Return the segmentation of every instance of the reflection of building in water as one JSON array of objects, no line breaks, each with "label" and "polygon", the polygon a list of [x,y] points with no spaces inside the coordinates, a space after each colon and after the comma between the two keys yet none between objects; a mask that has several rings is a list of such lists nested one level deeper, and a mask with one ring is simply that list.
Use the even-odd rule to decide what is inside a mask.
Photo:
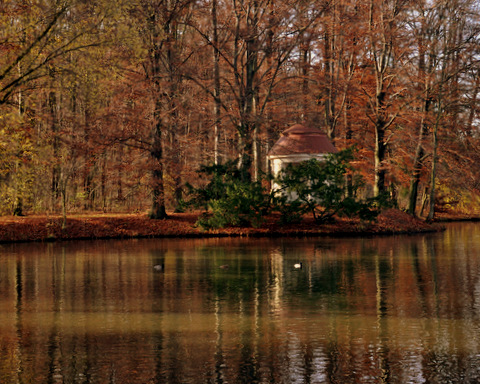
[{"label": "reflection of building in water", "polygon": [[277,316],[281,313],[282,307],[282,296],[283,292],[282,288],[284,261],[284,256],[281,248],[274,248],[270,254],[271,258],[271,267],[272,271],[271,276],[271,283],[268,291],[269,297],[270,307],[269,309],[272,315]]}]

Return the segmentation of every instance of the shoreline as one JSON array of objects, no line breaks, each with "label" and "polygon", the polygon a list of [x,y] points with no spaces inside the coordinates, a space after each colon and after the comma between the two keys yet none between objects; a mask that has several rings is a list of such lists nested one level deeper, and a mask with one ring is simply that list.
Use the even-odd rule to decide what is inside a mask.
[{"label": "shoreline", "polygon": [[194,225],[200,213],[171,213],[169,219],[163,220],[150,220],[146,214],[106,214],[102,213],[78,214],[67,216],[67,224],[66,229],[62,230],[62,217],[58,215],[35,215],[18,217],[12,216],[6,216],[0,217],[0,243],[39,242],[48,242],[74,240],[93,240],[139,238],[200,238],[249,237],[253,238],[268,237],[276,238],[281,237],[362,237],[421,234],[439,232],[445,228],[441,225],[447,221],[441,220],[433,223],[429,223],[411,216],[404,212],[390,208],[378,216],[378,220],[371,223],[349,218],[337,218],[333,223],[316,224],[311,217],[306,216],[301,223],[280,225],[278,221],[279,217],[272,216],[265,219],[265,223],[260,228],[240,227],[234,227],[205,231]]}]

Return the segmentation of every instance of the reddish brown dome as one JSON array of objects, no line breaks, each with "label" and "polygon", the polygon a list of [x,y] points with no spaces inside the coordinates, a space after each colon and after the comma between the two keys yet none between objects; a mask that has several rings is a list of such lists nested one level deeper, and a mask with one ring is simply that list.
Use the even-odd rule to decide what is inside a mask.
[{"label": "reddish brown dome", "polygon": [[296,124],[283,132],[280,138],[271,149],[268,154],[270,156],[281,156],[297,154],[313,154],[334,153],[338,152],[326,135],[321,131],[315,128],[305,126],[298,124]]}]

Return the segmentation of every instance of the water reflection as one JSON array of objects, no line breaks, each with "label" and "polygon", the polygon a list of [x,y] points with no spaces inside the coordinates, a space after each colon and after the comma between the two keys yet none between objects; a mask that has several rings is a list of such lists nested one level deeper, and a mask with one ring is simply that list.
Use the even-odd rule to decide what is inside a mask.
[{"label": "water reflection", "polygon": [[[480,381],[480,345],[477,337],[480,327],[480,224],[459,224],[450,226],[445,233],[425,236],[363,239],[265,239],[141,240],[2,245],[0,256],[0,383],[402,383],[472,383]],[[302,262],[302,269],[293,268],[296,262]]]}]

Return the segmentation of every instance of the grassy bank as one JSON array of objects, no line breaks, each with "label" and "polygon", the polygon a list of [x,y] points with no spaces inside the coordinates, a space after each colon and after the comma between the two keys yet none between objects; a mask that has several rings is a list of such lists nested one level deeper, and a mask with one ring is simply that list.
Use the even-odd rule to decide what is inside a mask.
[{"label": "grassy bank", "polygon": [[263,225],[259,228],[233,227],[209,231],[205,231],[194,225],[199,215],[194,213],[181,213],[171,214],[169,220],[151,220],[144,214],[83,214],[68,216],[66,229],[62,230],[62,216],[48,215],[36,215],[20,217],[0,217],[0,242],[49,241],[79,239],[163,237],[253,236],[347,236],[397,234],[439,231],[442,227],[438,224],[429,224],[423,221],[412,217],[401,211],[390,209],[381,214],[376,222],[370,223],[348,218],[338,218],[332,223],[318,225],[309,217],[305,217],[304,221],[298,224],[280,225],[277,217],[268,217]]}]

